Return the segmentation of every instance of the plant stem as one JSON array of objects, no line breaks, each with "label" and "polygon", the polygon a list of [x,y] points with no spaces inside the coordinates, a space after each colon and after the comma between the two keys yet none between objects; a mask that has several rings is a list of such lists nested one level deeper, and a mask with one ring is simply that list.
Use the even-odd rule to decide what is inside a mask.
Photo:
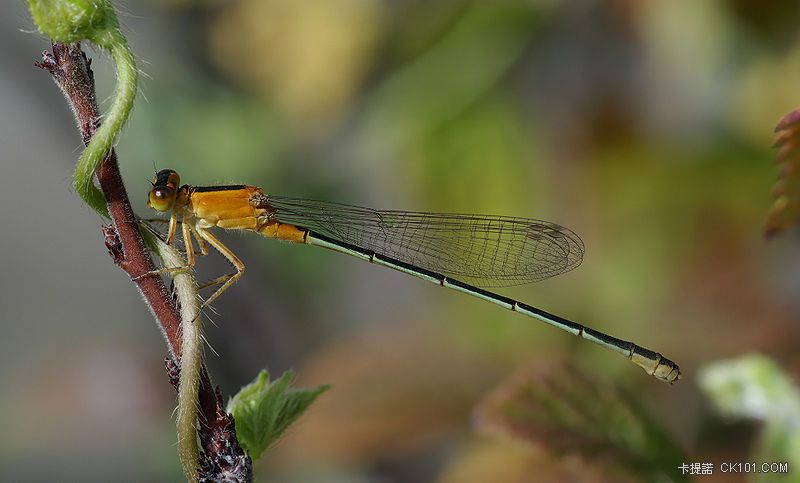
[{"label": "plant stem", "polygon": [[[73,185],[75,190],[84,201],[97,212],[105,217],[109,217],[106,199],[100,191],[94,186],[94,175],[97,169],[103,161],[107,153],[112,150],[116,138],[132,109],[137,89],[138,74],[133,56],[124,37],[120,34],[114,36],[114,41],[109,43],[108,48],[117,70],[117,80],[112,105],[81,155],[75,169]],[[94,119],[99,119],[97,111]]]},{"label": "plant stem", "polygon": [[[161,278],[157,276],[140,277],[155,270],[155,266],[146,247],[121,177],[115,151],[111,149],[103,157],[96,174],[114,226],[104,227],[106,244],[113,259],[133,280],[155,318],[164,336],[173,360],[180,360],[182,352],[181,329],[181,315]],[[42,61],[36,65],[48,71],[64,94],[76,117],[85,144],[89,144],[99,125],[99,110],[96,102],[94,81],[89,60],[82,51],[79,44],[53,43],[52,53],[44,51]],[[201,366],[198,396],[200,430],[206,456],[219,454],[214,447],[221,444],[216,435],[225,435],[224,444],[237,444],[231,419],[225,420],[221,394],[215,393],[205,366]],[[252,464],[246,459],[244,472],[245,478],[252,478]]]},{"label": "plant stem", "polygon": [[147,243],[154,246],[166,269],[184,269],[173,273],[174,291],[181,314],[182,321],[181,325],[182,329],[180,368],[177,382],[178,402],[176,421],[179,455],[186,479],[193,482],[198,480],[197,467],[199,456],[197,441],[197,406],[198,389],[202,364],[202,335],[200,305],[197,285],[190,269],[185,269],[185,262],[181,254],[174,248],[165,242],[156,234],[144,230],[143,235],[148,238]]}]

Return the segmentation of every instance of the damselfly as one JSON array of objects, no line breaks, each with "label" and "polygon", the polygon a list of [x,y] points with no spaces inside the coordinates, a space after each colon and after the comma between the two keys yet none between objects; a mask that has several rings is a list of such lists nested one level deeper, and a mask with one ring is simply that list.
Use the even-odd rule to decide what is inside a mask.
[{"label": "damselfly", "polygon": [[657,378],[672,383],[679,379],[681,374],[677,364],[656,352],[486,290],[481,287],[502,287],[538,281],[572,270],[581,263],[584,252],[583,241],[566,227],[539,220],[501,216],[433,213],[373,209],[343,204],[269,195],[258,187],[243,185],[200,187],[181,185],[179,175],[173,170],[166,169],[157,173],[147,204],[159,212],[171,212],[167,242],[173,243],[180,218],[188,265],[195,266],[196,254],[192,241],[193,234],[203,255],[208,253],[207,245],[211,245],[230,261],[237,272],[213,279],[208,285],[221,285],[204,304],[210,304],[242,276],[245,266],[239,258],[210,232],[210,228],[249,230],[270,238],[323,247],[409,274],[438,285],[459,291],[544,322],[623,355]]}]

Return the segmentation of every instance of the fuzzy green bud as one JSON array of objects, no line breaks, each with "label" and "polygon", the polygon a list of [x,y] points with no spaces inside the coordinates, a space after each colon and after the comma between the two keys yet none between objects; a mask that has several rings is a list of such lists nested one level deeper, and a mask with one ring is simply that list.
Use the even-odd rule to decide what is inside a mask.
[{"label": "fuzzy green bud", "polygon": [[56,41],[66,43],[72,43],[87,39],[100,46],[106,47],[118,31],[119,25],[114,9],[109,0],[28,0],[29,9],[36,24],[41,32]]}]

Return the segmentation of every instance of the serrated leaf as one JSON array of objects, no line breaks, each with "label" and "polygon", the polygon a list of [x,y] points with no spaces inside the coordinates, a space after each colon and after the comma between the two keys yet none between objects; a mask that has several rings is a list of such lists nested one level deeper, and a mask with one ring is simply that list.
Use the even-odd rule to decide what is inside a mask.
[{"label": "serrated leaf", "polygon": [[238,440],[243,448],[247,451],[253,459],[257,459],[268,447],[278,440],[288,427],[300,417],[319,395],[331,387],[324,384],[315,388],[295,388],[291,386],[296,377],[293,371],[287,371],[276,381],[270,382],[268,372],[263,369],[252,382],[241,389],[228,403],[227,411],[234,416]]},{"label": "serrated leaf", "polygon": [[800,390],[787,376],[782,369],[769,358],[759,355],[752,354],[735,359],[711,364],[702,369],[699,374],[700,387],[714,403],[721,414],[732,419],[754,419],[763,421],[765,425],[759,447],[756,452],[759,461],[787,461],[790,473],[779,481],[800,481],[800,408]]},{"label": "serrated leaf", "polygon": [[667,476],[677,480],[684,479],[676,469],[685,458],[680,450],[666,435],[663,429],[642,410],[629,395],[623,394],[621,390],[583,374],[574,368],[543,369],[537,368],[519,374],[491,393],[476,409],[475,419],[478,430],[489,435],[507,437],[555,455],[578,455],[586,460],[608,465],[611,461],[619,468],[624,468],[643,477]]},{"label": "serrated leaf", "polygon": [[765,229],[765,235],[770,236],[800,221],[800,108],[785,116],[776,127],[776,141],[774,146],[778,149],[776,156],[776,161],[781,167],[778,180],[773,190],[774,202],[767,219]]}]

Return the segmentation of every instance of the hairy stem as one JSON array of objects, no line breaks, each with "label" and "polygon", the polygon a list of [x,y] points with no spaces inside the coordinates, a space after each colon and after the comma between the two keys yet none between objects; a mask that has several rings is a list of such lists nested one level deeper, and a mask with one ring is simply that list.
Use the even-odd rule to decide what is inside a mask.
[{"label": "hairy stem", "polygon": [[178,270],[185,267],[184,259],[178,251],[161,239],[158,235],[144,230],[143,235],[147,238],[148,243],[154,246],[165,268],[173,269],[174,291],[180,309],[182,322],[181,352],[178,391],[178,403],[176,420],[179,455],[184,473],[188,481],[194,482],[198,480],[197,467],[199,453],[197,442],[198,391],[202,364],[202,330],[198,287],[190,269]]},{"label": "hairy stem", "polygon": [[124,37],[120,34],[108,47],[117,69],[117,81],[112,105],[80,157],[75,168],[73,186],[79,196],[94,210],[105,217],[110,217],[105,198],[100,190],[94,184],[94,174],[104,159],[107,153],[111,150],[118,135],[132,110],[137,88],[138,73],[133,56]]}]

